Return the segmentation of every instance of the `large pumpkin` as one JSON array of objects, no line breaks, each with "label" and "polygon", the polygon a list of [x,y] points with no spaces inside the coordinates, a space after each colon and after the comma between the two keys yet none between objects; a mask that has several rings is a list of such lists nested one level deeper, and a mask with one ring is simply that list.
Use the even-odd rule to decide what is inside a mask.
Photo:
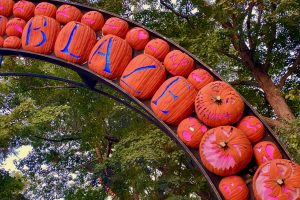
[{"label": "large pumpkin", "polygon": [[226,200],[248,200],[249,196],[249,190],[244,180],[239,176],[230,176],[222,179],[219,184],[219,189]]},{"label": "large pumpkin", "polygon": [[49,17],[43,16],[35,16],[27,23],[24,29],[22,36],[22,46],[24,50],[26,50],[43,54],[49,54],[53,52],[55,41],[58,34],[60,30],[60,24],[54,19]]},{"label": "large pumpkin", "polygon": [[178,50],[173,50],[167,54],[164,60],[164,64],[166,68],[169,73],[175,76],[182,76],[186,77],[193,71],[195,67],[195,63],[193,59],[191,57],[184,53]]},{"label": "large pumpkin", "polygon": [[177,129],[177,134],[180,139],[188,146],[192,148],[199,148],[199,145],[203,136],[207,131],[208,130],[206,126],[198,121],[198,119],[191,117],[189,117],[180,122],[180,123]]},{"label": "large pumpkin", "polygon": [[257,170],[253,178],[252,184],[255,198],[257,200],[300,200],[300,166],[293,162],[289,160],[281,159],[274,159],[276,160],[269,161],[261,165]]},{"label": "large pumpkin", "polygon": [[104,22],[104,18],[102,14],[96,11],[90,11],[86,13],[85,13],[81,19],[81,23],[83,23],[89,26],[94,30],[97,31],[101,30],[102,26],[103,28]]},{"label": "large pumpkin", "polygon": [[3,47],[4,40],[3,37],[0,36],[0,47]]},{"label": "large pumpkin", "polygon": [[248,165],[251,160],[252,156],[252,147],[250,142],[240,129],[230,126],[222,126],[215,128],[211,129],[207,132],[206,132],[201,141],[199,150],[200,156],[204,166],[211,172],[220,176],[229,176],[237,173],[243,169]]},{"label": "large pumpkin", "polygon": [[65,60],[75,63],[80,63],[80,64],[86,61],[87,61],[90,52],[96,42],[96,34],[91,28],[84,24],[77,22],[72,21],[65,25],[59,33],[55,43],[55,47],[54,51],[56,56]]},{"label": "large pumpkin", "polygon": [[149,55],[141,54],[132,59],[126,68],[120,80],[120,84],[122,88],[132,95],[140,99],[147,99],[151,98],[160,86],[166,79],[166,71],[164,67],[158,60],[153,57]]},{"label": "large pumpkin", "polygon": [[174,77],[170,78],[164,82],[156,92],[153,97],[151,101],[151,107],[153,111],[160,119],[169,124],[177,125],[184,119],[190,115],[193,111],[193,105],[195,97],[197,93],[194,87],[183,77],[179,76]]},{"label": "large pumpkin", "polygon": [[7,18],[4,16],[0,16],[0,36],[3,36],[5,34],[7,22],[8,22]]},{"label": "large pumpkin", "polygon": [[230,125],[236,122],[240,119],[243,114],[244,108],[244,103],[242,99],[236,91],[228,84],[224,82],[220,81],[216,81],[210,83],[201,89],[198,93],[195,102],[196,112],[199,119],[207,125],[213,127],[225,125]]},{"label": "large pumpkin", "polygon": [[6,17],[8,17],[12,14],[14,3],[14,1],[12,0],[1,0],[0,3],[0,15],[2,15]]},{"label": "large pumpkin", "polygon": [[13,18],[9,20],[6,25],[6,34],[9,36],[14,36],[21,37],[22,35],[23,30],[26,24],[26,23],[23,19],[19,18]]},{"label": "large pumpkin", "polygon": [[112,35],[107,35],[100,39],[96,44],[90,53],[88,64],[88,67],[93,71],[107,78],[112,79],[116,78],[121,76],[126,67],[130,61],[132,57],[132,50],[129,44],[123,39],[119,37]]},{"label": "large pumpkin", "polygon": [[37,5],[34,12],[35,16],[40,15],[41,15],[53,18],[55,19],[56,15],[57,8],[56,7],[56,6],[50,3],[44,2],[38,4]]},{"label": "large pumpkin", "polygon": [[15,36],[11,36],[7,37],[4,41],[3,46],[4,48],[8,48],[19,49],[20,48],[22,43],[21,44],[21,39]]},{"label": "large pumpkin", "polygon": [[72,21],[76,21],[80,22],[82,15],[81,11],[77,8],[73,6],[64,4],[66,5],[62,5],[57,9],[56,14],[56,19],[59,23],[64,24],[66,24]]},{"label": "large pumpkin", "polygon": [[18,17],[25,20],[26,21],[30,19],[30,18],[34,16],[35,5],[31,2],[23,0],[21,0],[16,3],[13,8],[13,13],[15,17]]},{"label": "large pumpkin", "polygon": [[114,35],[118,36],[122,38],[126,38],[125,37],[129,29],[129,26],[127,22],[119,18],[115,17],[110,17],[105,23],[102,29],[102,34],[105,35],[111,34]]},{"label": "large pumpkin", "polygon": [[269,141],[263,141],[256,144],[253,149],[255,159],[258,165],[260,165],[268,161],[276,159],[281,159],[282,157],[282,156],[279,150],[275,144]]},{"label": "large pumpkin", "polygon": [[265,132],[264,126],[260,120],[254,116],[246,116],[238,123],[236,127],[242,130],[244,133],[252,143],[255,143],[262,139],[264,135],[264,130]]},{"label": "large pumpkin", "polygon": [[135,27],[135,28],[130,29],[126,36],[126,40],[130,45],[133,48],[137,50],[141,50],[145,48],[146,44],[149,42],[150,38],[150,36],[148,32],[144,29],[139,27]]},{"label": "large pumpkin", "polygon": [[206,70],[202,69],[197,69],[193,71],[192,71],[188,77],[188,81],[193,84],[194,87],[198,90],[202,89],[204,86],[214,81],[214,80],[213,76],[209,74]]},{"label": "large pumpkin", "polygon": [[170,47],[168,43],[165,41],[161,39],[154,39],[150,41],[149,41],[146,46],[144,52],[146,54],[147,54],[151,55],[161,61],[163,61],[165,57],[169,52],[170,51]]}]

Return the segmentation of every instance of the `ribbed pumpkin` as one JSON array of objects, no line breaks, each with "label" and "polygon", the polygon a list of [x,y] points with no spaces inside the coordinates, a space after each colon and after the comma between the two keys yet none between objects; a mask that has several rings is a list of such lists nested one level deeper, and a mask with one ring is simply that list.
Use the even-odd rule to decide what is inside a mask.
[{"label": "ribbed pumpkin", "polygon": [[163,65],[158,60],[153,57],[149,55],[141,54],[132,59],[124,71],[120,80],[120,84],[122,88],[132,95],[140,99],[148,99],[152,97],[157,90],[166,79],[166,71]]},{"label": "ribbed pumpkin", "polygon": [[23,19],[19,18],[13,18],[9,20],[6,25],[6,34],[9,36],[14,36],[21,37],[22,35],[23,30],[26,24],[26,23]]},{"label": "ribbed pumpkin", "polygon": [[12,14],[14,3],[14,1],[12,0],[1,0],[0,3],[0,15],[2,15],[6,17],[8,17]]},{"label": "ribbed pumpkin", "polygon": [[0,47],[3,47],[4,40],[3,37],[0,36]]},{"label": "ribbed pumpkin", "polygon": [[193,59],[191,57],[184,53],[178,50],[173,50],[167,54],[164,60],[164,65],[169,73],[175,76],[182,76],[186,77],[193,71],[195,67],[195,63]]},{"label": "ribbed pumpkin", "polygon": [[102,34],[105,35],[111,34],[114,35],[118,36],[122,38],[126,38],[125,37],[129,29],[129,26],[127,22],[119,18],[115,17],[110,17],[105,23],[102,29]]},{"label": "ribbed pumpkin", "polygon": [[8,22],[7,18],[4,16],[0,16],[0,36],[3,36],[5,34],[7,22]]},{"label": "ribbed pumpkin", "polygon": [[252,147],[250,142],[247,138],[242,132],[242,131],[234,127],[230,126],[221,126],[216,128],[211,129],[207,132],[206,132],[201,141],[199,150],[200,156],[204,166],[211,172],[220,176],[229,176],[237,173],[243,169],[248,165],[251,160],[252,156]]},{"label": "ribbed pumpkin", "polygon": [[59,23],[63,24],[63,25],[68,23],[72,21],[76,21],[80,22],[82,15],[81,11],[77,8],[73,6],[64,4],[66,5],[62,5],[57,9],[56,14],[56,19]]},{"label": "ribbed pumpkin", "polygon": [[95,11],[90,11],[86,13],[85,13],[81,19],[81,23],[83,23],[91,27],[93,30],[98,31],[103,27],[104,23],[104,19],[103,15],[99,12]]},{"label": "ribbed pumpkin", "polygon": [[65,25],[59,33],[56,41],[54,51],[56,56],[65,60],[75,63],[84,63],[88,58],[90,52],[96,42],[96,34],[91,28],[84,24],[77,22],[72,21]]},{"label": "ribbed pumpkin", "polygon": [[25,20],[26,21],[30,19],[30,18],[34,16],[35,5],[31,2],[23,0],[19,0],[14,6],[13,9],[13,13],[15,17],[18,17]]},{"label": "ribbed pumpkin", "polygon": [[253,149],[255,159],[258,165],[260,165],[268,161],[276,159],[281,159],[282,157],[282,156],[279,150],[275,144],[269,141],[263,141],[256,144]]},{"label": "ribbed pumpkin", "polygon": [[197,69],[193,71],[192,71],[188,77],[188,81],[193,84],[194,87],[198,90],[202,89],[204,86],[214,81],[214,80],[213,76],[209,74],[206,70],[202,69]]},{"label": "ribbed pumpkin", "polygon": [[289,160],[281,159],[274,159],[276,160],[269,161],[263,164],[257,169],[253,179],[252,183],[254,194],[256,200],[300,200],[300,166],[293,162]]},{"label": "ribbed pumpkin", "polygon": [[151,101],[151,107],[153,111],[157,116],[159,118],[165,122],[169,124],[178,125],[181,121],[189,116],[193,111],[193,105],[195,97],[197,93],[194,87],[183,77],[179,76],[174,77],[170,78],[164,82],[156,92],[153,97]]},{"label": "ribbed pumpkin", "polygon": [[153,56],[158,59],[158,60],[163,61],[165,57],[169,52],[170,51],[170,47],[168,43],[165,41],[161,39],[154,39],[150,41],[149,41],[146,46],[144,52],[146,54],[152,55]]},{"label": "ribbed pumpkin", "polygon": [[3,46],[4,48],[8,48],[19,49],[20,48],[22,43],[21,44],[21,39],[15,36],[11,36],[7,37],[4,41]]},{"label": "ribbed pumpkin", "polygon": [[23,32],[22,37],[22,46],[24,50],[26,50],[43,54],[49,54],[53,52],[56,39],[57,36],[60,30],[60,25],[55,19],[48,17],[39,15],[32,18],[26,25]]},{"label": "ribbed pumpkin", "polygon": [[244,133],[252,143],[255,143],[262,139],[264,136],[264,130],[265,132],[264,126],[260,120],[254,116],[246,116],[238,123],[236,127],[243,131]]},{"label": "ribbed pumpkin", "polygon": [[130,61],[132,57],[132,50],[129,44],[123,39],[119,37],[112,35],[107,35],[100,39],[96,44],[92,50],[89,57],[88,66],[91,70],[107,78],[112,79],[116,78],[121,76],[126,67]]},{"label": "ribbed pumpkin", "polygon": [[135,27],[135,28],[130,29],[126,36],[126,40],[130,45],[133,48],[137,50],[141,50],[145,48],[146,44],[149,42],[150,38],[150,36],[148,32],[144,29],[139,27]]},{"label": "ribbed pumpkin", "polygon": [[226,200],[248,200],[249,196],[249,190],[244,180],[239,176],[230,176],[222,179],[219,184],[219,189]]},{"label": "ribbed pumpkin", "polygon": [[180,122],[180,123],[177,129],[177,134],[180,139],[188,146],[192,148],[199,148],[199,145],[203,136],[208,130],[206,126],[198,121],[198,119],[191,117],[189,117]]},{"label": "ribbed pumpkin", "polygon": [[242,99],[236,91],[228,84],[224,82],[220,81],[216,81],[210,83],[201,89],[198,93],[195,102],[196,112],[199,119],[204,123],[209,126],[213,127],[225,125],[230,125],[236,122],[240,119],[243,114],[244,108],[244,103]]},{"label": "ribbed pumpkin", "polygon": [[56,6],[50,3],[44,2],[38,4],[37,5],[34,12],[35,16],[40,15],[41,15],[53,18],[55,19],[56,18],[56,14],[57,10]]}]

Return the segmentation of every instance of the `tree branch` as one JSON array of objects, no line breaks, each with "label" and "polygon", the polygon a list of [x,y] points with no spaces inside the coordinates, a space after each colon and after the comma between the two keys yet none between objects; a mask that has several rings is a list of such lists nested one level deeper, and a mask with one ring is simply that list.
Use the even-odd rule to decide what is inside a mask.
[{"label": "tree branch", "polygon": [[277,127],[282,125],[283,124],[279,121],[274,119],[272,119],[268,117],[262,116],[263,120],[271,127]]},{"label": "tree branch", "polygon": [[279,89],[282,89],[285,84],[286,81],[289,76],[293,74],[293,72],[297,70],[297,69],[300,65],[300,53],[299,51],[298,55],[294,61],[291,67],[290,66],[285,74],[284,74],[279,83],[277,86]]},{"label": "tree branch", "polygon": [[41,137],[42,136],[33,135],[33,137],[44,140],[52,142],[57,142],[70,141],[79,140],[82,138],[78,137],[69,137],[58,139],[53,139]]},{"label": "tree branch", "polygon": [[228,83],[234,86],[239,85],[251,86],[255,87],[259,87],[257,83],[253,81],[249,80],[236,80]]}]

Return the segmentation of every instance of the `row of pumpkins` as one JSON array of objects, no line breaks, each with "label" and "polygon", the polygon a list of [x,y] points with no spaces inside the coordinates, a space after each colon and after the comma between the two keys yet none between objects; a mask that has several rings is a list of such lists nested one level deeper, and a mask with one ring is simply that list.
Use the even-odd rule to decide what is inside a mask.
[{"label": "row of pumpkins", "polygon": [[[161,39],[151,39],[149,33],[141,27],[130,28],[127,22],[114,16],[106,21],[100,12],[92,11],[82,14],[80,10],[73,6],[63,5],[57,9],[55,5],[43,2],[36,5],[27,1],[20,1],[15,4],[12,0],[1,0],[0,5],[0,36],[7,35],[6,39],[0,38],[0,47],[13,48],[22,48],[29,51],[44,54],[54,53],[59,58],[78,64],[86,63],[91,70],[109,79],[120,78],[120,86],[133,96],[141,100],[151,99],[151,107],[153,111],[160,119],[169,124],[178,126],[177,133],[179,138],[190,148],[199,148],[199,152],[202,163],[209,171],[217,175],[226,177],[221,180],[219,188],[225,199],[238,200],[248,199],[249,192],[245,182],[241,177],[235,175],[243,169],[250,163],[253,154],[259,167],[253,179],[253,189],[256,199],[279,200],[300,199],[300,167],[291,161],[282,159],[282,155],[275,144],[269,141],[258,142],[264,137],[264,125],[254,116],[243,116],[245,106],[243,100],[231,86],[221,81],[214,81],[214,77],[204,69],[195,69],[195,60],[179,50],[171,50],[169,44]],[[144,49],[144,54],[140,54],[132,59],[133,49],[139,51]],[[97,41],[97,35],[100,35],[100,30],[103,36]],[[197,118],[191,116],[195,109]],[[167,79],[167,72],[174,77]],[[13,12],[14,17],[7,19]]]}]

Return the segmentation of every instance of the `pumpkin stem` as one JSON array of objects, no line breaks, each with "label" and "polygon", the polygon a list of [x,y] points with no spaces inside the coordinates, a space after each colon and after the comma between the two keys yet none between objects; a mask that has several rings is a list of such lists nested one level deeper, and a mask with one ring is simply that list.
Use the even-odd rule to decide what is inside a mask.
[{"label": "pumpkin stem", "polygon": [[214,102],[220,104],[222,103],[222,100],[220,96],[215,96],[214,98]]},{"label": "pumpkin stem", "polygon": [[222,148],[226,148],[227,147],[227,143],[222,141],[222,142],[219,143]]},{"label": "pumpkin stem", "polygon": [[285,182],[281,179],[277,179],[277,181],[276,181],[279,185],[283,185],[284,183]]}]

